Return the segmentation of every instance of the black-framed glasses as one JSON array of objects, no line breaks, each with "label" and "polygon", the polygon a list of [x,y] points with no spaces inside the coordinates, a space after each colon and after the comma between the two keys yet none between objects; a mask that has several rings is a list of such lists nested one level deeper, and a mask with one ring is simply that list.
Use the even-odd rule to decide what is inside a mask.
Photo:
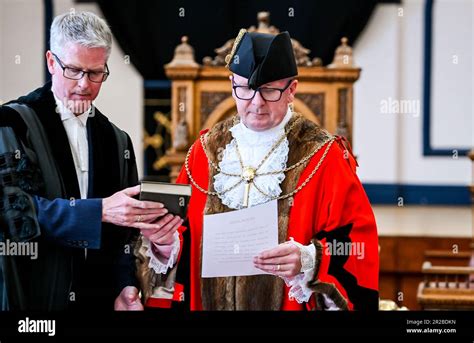
[{"label": "black-framed glasses", "polygon": [[234,79],[232,76],[232,87],[237,98],[243,100],[250,100],[254,98],[258,90],[261,96],[265,101],[272,102],[276,102],[280,100],[282,95],[284,91],[286,91],[291,84],[294,79],[290,79],[284,88],[263,87],[259,87],[254,90],[247,86],[243,85],[237,85],[234,83]]},{"label": "black-framed glasses", "polygon": [[105,81],[108,77],[110,73],[109,69],[107,64],[105,64],[105,72],[93,71],[86,71],[79,69],[65,66],[63,62],[59,58],[56,54],[52,53],[61,68],[62,68],[64,77],[73,80],[79,80],[83,78],[86,73],[90,81],[96,83],[101,83]]}]

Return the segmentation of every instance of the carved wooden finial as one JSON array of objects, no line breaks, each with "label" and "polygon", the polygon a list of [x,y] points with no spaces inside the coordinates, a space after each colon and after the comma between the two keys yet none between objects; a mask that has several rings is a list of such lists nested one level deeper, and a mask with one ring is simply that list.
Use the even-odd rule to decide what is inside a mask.
[{"label": "carved wooden finial", "polygon": [[270,19],[270,12],[266,11],[261,11],[263,12],[258,12],[257,16],[258,24],[258,29],[259,31],[263,30],[267,30],[269,29]]},{"label": "carved wooden finial", "polygon": [[331,68],[354,68],[353,53],[352,48],[348,44],[348,37],[341,37],[341,45],[336,49],[333,61],[328,67]]},{"label": "carved wooden finial", "polygon": [[262,11],[257,13],[257,15],[258,27],[252,26],[247,30],[250,32],[254,32],[270,34],[276,35],[280,32],[275,26],[271,25],[270,24],[270,12],[266,11]]},{"label": "carved wooden finial", "polygon": [[181,36],[181,43],[175,49],[174,56],[171,62],[166,65],[168,67],[175,67],[188,66],[197,67],[198,65],[194,58],[194,50],[192,46],[188,44],[188,36]]}]

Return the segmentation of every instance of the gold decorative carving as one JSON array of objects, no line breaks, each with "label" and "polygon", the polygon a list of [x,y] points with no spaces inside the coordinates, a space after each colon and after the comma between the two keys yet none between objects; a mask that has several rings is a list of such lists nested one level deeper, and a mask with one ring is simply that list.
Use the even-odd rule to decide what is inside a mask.
[{"label": "gold decorative carving", "polygon": [[[167,167],[167,162],[163,156],[160,156],[164,142],[164,136],[156,131],[150,135],[145,129],[144,133],[143,144],[143,149],[145,150],[149,147],[154,148],[157,158],[153,163],[152,168],[157,171],[163,168]],[[171,128],[171,123],[164,113],[158,111],[154,113],[153,117],[156,123],[162,125],[169,133]]]},{"label": "gold decorative carving", "polygon": [[324,93],[300,93],[296,92],[296,98],[300,99],[316,116],[318,119],[320,124],[324,127],[325,107],[325,97]]},{"label": "gold decorative carving", "polygon": [[178,106],[179,120],[175,129],[173,141],[173,148],[177,151],[186,151],[188,147],[189,142],[188,137],[189,137],[188,130],[188,125],[186,119],[186,87],[178,87]]},{"label": "gold decorative carving", "polygon": [[349,131],[349,127],[347,119],[348,92],[348,88],[343,88],[338,90],[338,95],[339,107],[336,134],[342,136],[346,137],[350,142],[351,139]]},{"label": "gold decorative carving", "polygon": [[201,118],[200,122],[202,127],[208,118],[211,113],[217,105],[230,96],[231,96],[231,92],[201,92]]}]

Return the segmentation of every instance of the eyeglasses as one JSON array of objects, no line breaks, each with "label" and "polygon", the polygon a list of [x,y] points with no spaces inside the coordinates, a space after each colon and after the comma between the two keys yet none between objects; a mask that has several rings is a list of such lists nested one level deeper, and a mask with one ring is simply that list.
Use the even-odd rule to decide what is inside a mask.
[{"label": "eyeglasses", "polygon": [[254,98],[258,90],[261,96],[265,101],[272,102],[276,102],[280,100],[283,93],[290,85],[294,79],[290,79],[284,88],[263,87],[259,87],[255,90],[243,85],[237,85],[234,83],[234,79],[232,76],[232,87],[237,98],[243,100],[250,100]]},{"label": "eyeglasses", "polygon": [[86,71],[79,69],[65,66],[56,54],[52,53],[61,68],[62,68],[64,77],[73,80],[79,80],[83,78],[86,73],[90,81],[96,83],[101,83],[105,81],[108,77],[110,73],[108,66],[105,64],[105,72],[91,71]]}]

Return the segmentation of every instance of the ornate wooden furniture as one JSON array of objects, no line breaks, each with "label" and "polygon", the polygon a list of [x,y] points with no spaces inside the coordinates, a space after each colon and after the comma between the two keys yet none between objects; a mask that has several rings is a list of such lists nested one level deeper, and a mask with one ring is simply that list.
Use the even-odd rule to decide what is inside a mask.
[{"label": "ornate wooden furniture", "polygon": [[[399,306],[405,306],[411,310],[419,310],[421,307],[417,299],[417,291],[420,284],[424,279],[424,274],[422,271],[423,263],[429,261],[433,265],[456,266],[468,266],[469,256],[464,252],[469,251],[470,238],[466,237],[398,236],[389,236],[383,235],[379,237],[380,251],[380,263],[379,286],[380,298],[395,300]],[[458,246],[458,253],[452,253],[453,246]],[[442,254],[436,253],[443,250]]]},{"label": "ornate wooden furniture", "polygon": [[418,301],[423,309],[438,310],[474,310],[474,285],[471,280],[470,276],[474,275],[474,267],[460,267],[438,266],[433,266],[427,261],[423,266],[422,272],[425,278],[424,282],[420,283],[417,296]]},{"label": "ornate wooden furniture", "polygon": [[[229,116],[236,114],[235,103],[231,93],[230,72],[225,67],[224,57],[231,51],[234,39],[228,40],[222,47],[215,49],[217,55],[213,58],[205,57],[200,65],[194,59],[193,48],[188,43],[188,37],[182,37],[181,44],[176,47],[173,60],[165,66],[166,75],[172,82],[172,147],[166,154],[167,161],[171,168],[171,180],[174,181],[184,161],[186,151],[198,136],[201,129],[209,128]],[[324,127],[332,133],[343,135],[351,142],[352,138],[353,108],[353,84],[359,77],[361,69],[353,65],[352,50],[348,45],[347,38],[341,38],[342,45],[336,50],[334,60],[330,65],[323,67],[319,59],[315,58],[311,60],[308,55],[310,51],[302,46],[296,39],[292,40],[298,67],[298,77],[299,83],[295,100],[293,104],[294,110]],[[269,25],[269,12],[259,12],[259,28],[249,27],[248,31],[254,31],[275,34],[279,32],[275,27]]]},{"label": "ornate wooden furniture", "polygon": [[[424,281],[419,284],[417,295],[417,299],[422,309],[474,310],[474,243],[471,237],[470,251],[434,250],[429,250],[425,252],[426,258],[430,261],[438,261],[434,267],[432,262],[424,262],[422,269],[424,276]],[[468,154],[473,164],[473,180],[470,188],[472,200],[471,208],[474,215],[474,149]],[[471,225],[474,231],[474,221]]]}]

